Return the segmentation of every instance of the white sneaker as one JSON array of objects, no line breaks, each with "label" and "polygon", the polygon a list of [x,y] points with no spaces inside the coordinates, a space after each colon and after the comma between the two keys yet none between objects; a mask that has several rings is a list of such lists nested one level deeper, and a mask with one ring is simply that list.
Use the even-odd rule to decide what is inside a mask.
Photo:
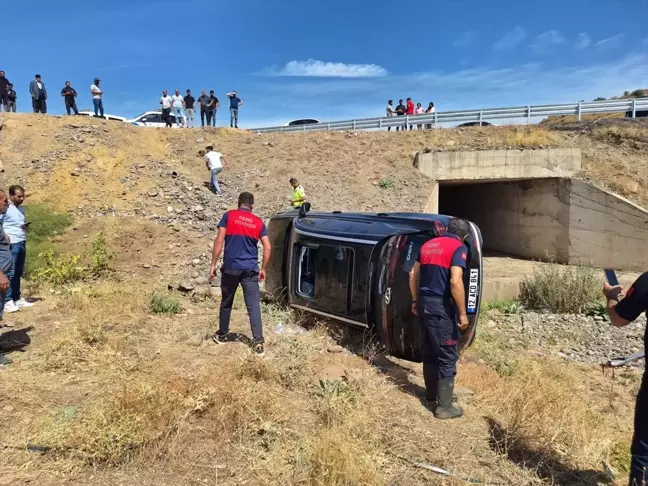
[{"label": "white sneaker", "polygon": [[21,309],[12,301],[5,303],[4,310],[5,313],[11,313],[19,311]]},{"label": "white sneaker", "polygon": [[14,301],[16,307],[20,309],[23,308],[33,307],[35,305],[34,304],[27,301],[23,298],[22,298],[17,301]]}]

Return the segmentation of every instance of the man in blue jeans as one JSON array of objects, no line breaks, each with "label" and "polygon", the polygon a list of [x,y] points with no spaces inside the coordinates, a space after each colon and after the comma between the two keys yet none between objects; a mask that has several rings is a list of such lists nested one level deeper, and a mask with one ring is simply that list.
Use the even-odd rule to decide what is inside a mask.
[{"label": "man in blue jeans", "polygon": [[[259,356],[264,356],[264,342],[261,317],[259,281],[266,279],[266,267],[270,258],[271,246],[266,227],[262,219],[252,213],[255,197],[249,192],[242,192],[238,199],[238,209],[226,211],[218,225],[218,232],[214,244],[210,270],[210,281],[215,278],[218,260],[224,247],[223,263],[221,267],[221,301],[219,319],[219,329],[212,338],[218,344],[228,342],[231,311],[237,289],[241,284],[253,336],[253,352]],[[260,239],[263,247],[263,259],[260,271],[258,265],[258,243]]]},{"label": "man in blue jeans", "polygon": [[93,83],[90,89],[93,101],[94,109],[94,117],[104,117],[104,110],[102,97],[103,95],[103,90],[99,87],[100,83],[100,78],[95,78]]},{"label": "man in blue jeans", "polygon": [[238,128],[238,113],[239,107],[245,103],[237,96],[236,90],[226,94],[230,100],[230,127]]},{"label": "man in blue jeans", "polygon": [[5,233],[10,239],[10,247],[14,262],[14,273],[11,279],[11,285],[6,293],[4,310],[7,314],[18,311],[21,309],[31,307],[34,305],[21,297],[21,279],[24,272],[26,257],[26,230],[29,224],[25,218],[25,210],[22,205],[25,197],[25,192],[23,187],[18,185],[12,185],[9,189],[9,203],[8,208],[3,218],[3,228]]},{"label": "man in blue jeans", "polygon": [[205,150],[204,157],[207,167],[210,171],[210,184],[209,186],[212,191],[216,191],[217,195],[222,195],[222,193],[218,181],[218,175],[223,169],[228,167],[228,161],[224,154],[214,151],[212,146],[207,146]]},{"label": "man in blue jeans", "polygon": [[[0,322],[3,316],[5,295],[10,286],[10,280],[13,274],[13,258],[11,254],[9,241],[1,225],[0,226]],[[9,201],[5,192],[0,189],[0,216],[4,216],[8,208]],[[0,367],[11,363],[11,361],[2,354],[0,354]]]}]

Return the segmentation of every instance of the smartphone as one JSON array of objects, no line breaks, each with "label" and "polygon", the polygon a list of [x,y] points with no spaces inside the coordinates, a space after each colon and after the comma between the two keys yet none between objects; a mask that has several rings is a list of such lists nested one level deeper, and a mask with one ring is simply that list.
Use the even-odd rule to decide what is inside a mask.
[{"label": "smartphone", "polygon": [[604,271],[607,282],[612,286],[616,286],[619,285],[617,277],[614,270],[612,269],[605,269]]},{"label": "smartphone", "polygon": [[24,226],[28,226],[32,224],[32,222],[30,221],[26,221],[24,224]]}]

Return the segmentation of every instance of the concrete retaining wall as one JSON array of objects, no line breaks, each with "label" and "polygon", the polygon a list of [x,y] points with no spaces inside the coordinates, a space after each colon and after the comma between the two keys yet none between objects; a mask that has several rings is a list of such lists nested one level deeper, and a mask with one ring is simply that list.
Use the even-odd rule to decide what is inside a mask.
[{"label": "concrete retaining wall", "polygon": [[560,178],[570,177],[581,170],[581,154],[580,149],[544,149],[542,150],[512,150],[453,152],[417,153],[414,165],[424,174],[437,181],[452,180],[489,180],[543,178],[555,177]]}]

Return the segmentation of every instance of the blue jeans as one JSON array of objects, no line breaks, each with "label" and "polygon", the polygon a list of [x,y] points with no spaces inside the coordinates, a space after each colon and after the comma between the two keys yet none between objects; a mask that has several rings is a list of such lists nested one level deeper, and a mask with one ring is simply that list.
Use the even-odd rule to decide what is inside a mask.
[{"label": "blue jeans", "polygon": [[184,125],[184,121],[183,108],[181,107],[174,107],[173,110],[174,115],[175,115],[177,127],[178,126]]},{"label": "blue jeans", "polygon": [[104,117],[104,111],[102,99],[93,99],[94,110],[95,116],[99,116]]},{"label": "blue jeans", "polygon": [[230,108],[230,126],[238,128],[238,108]]},{"label": "blue jeans", "polygon": [[10,245],[11,252],[13,257],[14,265],[13,275],[10,279],[11,284],[5,295],[5,302],[16,301],[20,300],[21,296],[21,279],[24,272],[26,257],[26,241],[15,243]]},{"label": "blue jeans", "polygon": [[634,432],[631,450],[632,455],[629,484],[631,486],[643,486],[644,480],[648,480],[648,374],[644,373],[642,383],[637,398],[635,412],[635,417]]},{"label": "blue jeans", "polygon": [[211,169],[211,186],[215,189],[218,194],[222,194],[219,186],[218,181],[217,175],[224,170],[221,168]]},{"label": "blue jeans", "polygon": [[[5,302],[5,297],[4,293],[0,293],[0,320],[2,319],[4,310]],[[5,276],[10,280],[10,283],[12,281],[14,270],[13,272],[13,268],[11,271],[5,272]]]}]

